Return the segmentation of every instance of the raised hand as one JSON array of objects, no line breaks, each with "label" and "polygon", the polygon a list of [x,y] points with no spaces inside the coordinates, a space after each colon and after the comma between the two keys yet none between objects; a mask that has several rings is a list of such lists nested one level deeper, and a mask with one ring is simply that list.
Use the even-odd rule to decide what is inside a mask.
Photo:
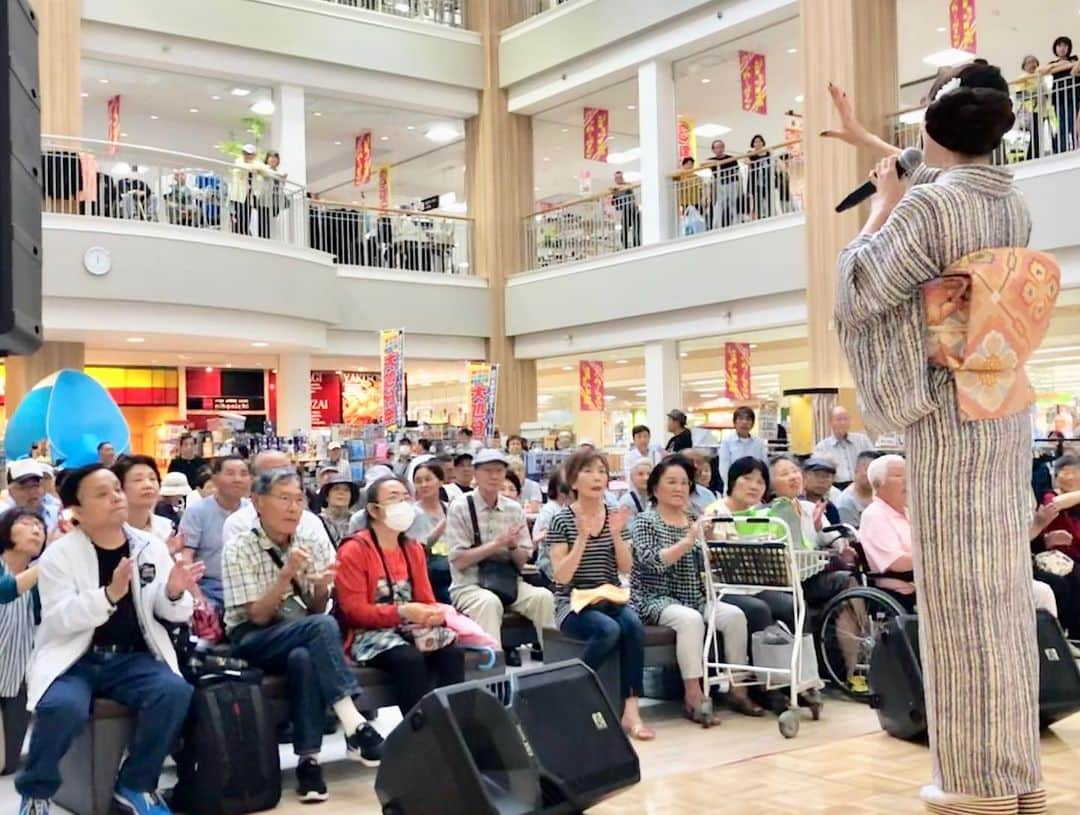
[{"label": "raised hand", "polygon": [[828,88],[834,108],[840,119],[840,127],[836,129],[829,129],[822,131],[820,135],[827,138],[832,138],[853,145],[859,144],[866,128],[856,119],[852,102],[844,90],[830,82]]},{"label": "raised hand", "polygon": [[310,582],[317,588],[322,589],[328,589],[335,581],[338,566],[335,561],[329,565],[326,570],[318,574],[312,575],[309,578]]},{"label": "raised hand", "polygon": [[198,589],[198,584],[205,572],[205,564],[200,561],[189,564],[178,562],[173,564],[166,586],[167,597],[174,600],[178,599],[186,592],[195,593]]},{"label": "raised hand", "polygon": [[181,531],[178,531],[170,537],[166,543],[166,545],[171,556],[176,557],[184,550],[185,544],[185,533]]},{"label": "raised hand", "polygon": [[282,569],[282,574],[290,580],[305,568],[310,559],[310,555],[304,547],[300,546],[293,546],[290,549]]},{"label": "raised hand", "polygon": [[610,531],[613,539],[620,540],[630,518],[630,512],[628,508],[624,507],[613,510],[609,513],[608,522]]},{"label": "raised hand", "polygon": [[132,566],[132,561],[125,555],[115,568],[110,582],[105,590],[110,601],[115,605],[127,595],[131,588]]}]

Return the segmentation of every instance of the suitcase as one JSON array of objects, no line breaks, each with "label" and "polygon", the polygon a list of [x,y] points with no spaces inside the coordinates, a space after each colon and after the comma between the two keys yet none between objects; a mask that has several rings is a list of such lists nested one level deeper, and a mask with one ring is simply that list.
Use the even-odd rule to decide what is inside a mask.
[{"label": "suitcase", "polygon": [[192,700],[182,749],[177,758],[177,782],[174,809],[194,815],[239,815],[275,808],[281,797],[282,779],[277,741],[260,685],[256,682],[248,682],[213,676],[196,688]]},{"label": "suitcase", "polygon": [[[919,653],[917,615],[903,615],[888,622],[872,652],[868,679],[871,691],[870,704],[876,710],[882,728],[891,735],[903,739],[915,739],[924,735],[927,727],[923,681]],[[1039,657],[1039,695],[1040,725],[1045,727],[1080,710],[1080,671],[1058,621],[1046,610],[1038,610],[1036,616]]]}]

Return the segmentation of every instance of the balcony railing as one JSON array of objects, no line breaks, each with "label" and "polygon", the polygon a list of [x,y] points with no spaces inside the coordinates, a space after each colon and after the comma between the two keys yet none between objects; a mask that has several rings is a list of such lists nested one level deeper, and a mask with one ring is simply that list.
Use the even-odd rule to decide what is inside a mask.
[{"label": "balcony railing", "polygon": [[605,193],[565,203],[526,216],[523,222],[527,268],[532,270],[604,256],[641,245],[640,186],[622,186]]},{"label": "balcony railing", "polygon": [[334,255],[337,263],[342,265],[384,268],[461,275],[471,274],[471,253],[472,219],[453,215],[393,209],[380,209],[328,201],[308,200],[308,230],[310,247]]},{"label": "balcony railing", "polygon": [[[1013,164],[1070,151],[1080,148],[1080,127],[1077,120],[1080,113],[1080,77],[1067,75],[1057,78],[1047,74],[1033,74],[1010,83],[1016,122],[992,157],[994,164]],[[925,107],[918,107],[894,113],[890,118],[893,144],[901,147],[920,146]]]},{"label": "balcony railing", "polygon": [[57,136],[42,136],[43,211],[133,221],[163,223],[182,228],[212,230],[303,246],[306,222],[305,188],[257,164],[255,169],[246,169],[240,164],[142,146]]},{"label": "balcony railing", "polygon": [[510,25],[514,25],[536,16],[576,1],[574,0],[503,0],[510,4]]},{"label": "balcony railing", "polygon": [[773,146],[755,153],[729,157],[722,161],[712,160],[672,176],[673,200],[675,205],[674,224],[677,234],[683,236],[724,229],[755,221],[759,221],[803,210],[804,196],[804,158],[801,141]]},{"label": "balcony railing", "polygon": [[322,0],[330,3],[370,11],[457,28],[465,28],[465,0]]}]

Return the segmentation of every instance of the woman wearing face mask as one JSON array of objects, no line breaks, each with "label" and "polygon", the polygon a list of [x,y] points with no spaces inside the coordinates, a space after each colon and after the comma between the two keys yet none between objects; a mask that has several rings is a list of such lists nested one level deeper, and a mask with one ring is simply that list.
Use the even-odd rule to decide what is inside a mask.
[{"label": "woman wearing face mask", "polygon": [[387,672],[395,685],[399,707],[405,714],[428,692],[434,688],[461,682],[464,678],[464,654],[452,645],[425,652],[418,650],[404,626],[439,627],[445,624],[444,614],[437,604],[427,573],[426,554],[423,546],[405,534],[417,517],[406,483],[397,477],[389,476],[376,480],[367,490],[367,527],[345,541],[338,552],[337,592],[339,616],[348,630],[345,643],[346,653],[356,661]]}]

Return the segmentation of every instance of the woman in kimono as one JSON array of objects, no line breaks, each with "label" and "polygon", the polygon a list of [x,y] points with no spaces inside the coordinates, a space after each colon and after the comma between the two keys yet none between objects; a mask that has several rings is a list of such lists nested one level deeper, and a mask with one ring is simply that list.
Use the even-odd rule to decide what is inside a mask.
[{"label": "woman in kimono", "polygon": [[[871,149],[883,157],[871,175],[877,189],[865,227],[840,254],[835,315],[841,343],[853,373],[866,420],[882,429],[904,429],[908,457],[915,574],[920,610],[920,637],[934,782],[920,793],[929,813],[1046,813],[1040,766],[1038,723],[1038,658],[1027,529],[1031,519],[1029,407],[995,403],[995,394],[976,392],[987,380],[928,364],[927,319],[921,286],[976,250],[1027,246],[1032,225],[1028,209],[1007,168],[991,166],[991,155],[1015,120],[1007,86],[996,67],[972,64],[941,74],[931,90],[922,133],[925,162],[905,179],[898,178],[895,155],[899,152],[858,124],[844,91],[829,87],[843,128],[822,134]],[[999,333],[989,331],[980,350],[987,356],[1012,354]],[[963,409],[969,396],[989,406],[976,421]],[[968,494],[957,496],[955,484],[973,484]],[[1051,310],[1057,291],[1052,284],[1045,297]],[[998,308],[1024,309],[1025,303],[1002,303]]]}]

